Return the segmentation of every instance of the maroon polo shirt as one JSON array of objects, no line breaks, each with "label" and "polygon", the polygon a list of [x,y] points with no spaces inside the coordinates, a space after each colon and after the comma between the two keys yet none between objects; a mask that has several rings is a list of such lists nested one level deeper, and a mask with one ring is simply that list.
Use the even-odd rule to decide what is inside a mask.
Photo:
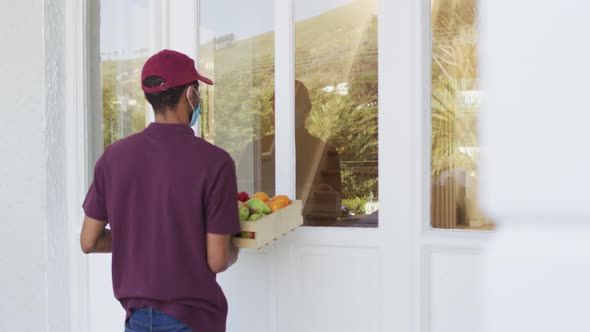
[{"label": "maroon polo shirt", "polygon": [[195,331],[220,332],[225,331],[227,312],[227,301],[207,263],[206,248],[206,233],[225,234],[239,233],[240,227],[236,200],[237,188],[234,162],[227,152],[195,136],[193,130],[185,125],[152,123],[142,132],[121,140],[109,146],[96,164],[94,179],[83,205],[86,215],[97,220],[109,221],[112,238],[112,277],[114,294],[126,310],[128,319],[132,308],[147,306],[157,309],[179,319]]}]

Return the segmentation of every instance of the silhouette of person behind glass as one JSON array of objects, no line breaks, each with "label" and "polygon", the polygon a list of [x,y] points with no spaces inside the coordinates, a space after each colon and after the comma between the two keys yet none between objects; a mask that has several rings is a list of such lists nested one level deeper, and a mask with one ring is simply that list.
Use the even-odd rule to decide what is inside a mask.
[{"label": "silhouette of person behind glass", "polygon": [[[296,153],[296,198],[303,200],[303,214],[307,225],[329,225],[334,223],[341,214],[341,184],[339,156],[335,148],[326,142],[310,134],[305,125],[307,118],[311,111],[311,103],[310,94],[306,86],[301,81],[295,80],[295,131]],[[237,169],[238,177],[238,185],[240,189],[251,193],[261,191],[267,193],[271,197],[275,195],[275,149],[282,148],[275,145],[274,133],[255,140],[245,148],[239,161]],[[271,99],[273,108],[273,124],[274,122],[274,94]]]}]

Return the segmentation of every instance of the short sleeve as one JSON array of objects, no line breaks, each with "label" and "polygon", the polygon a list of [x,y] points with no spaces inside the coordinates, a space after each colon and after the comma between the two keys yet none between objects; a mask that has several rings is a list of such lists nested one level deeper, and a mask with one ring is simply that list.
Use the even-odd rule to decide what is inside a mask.
[{"label": "short sleeve", "polygon": [[100,221],[107,221],[107,213],[105,193],[105,168],[104,153],[95,165],[94,178],[83,203],[83,208],[87,216]]},{"label": "short sleeve", "polygon": [[218,234],[232,234],[239,233],[241,229],[239,219],[239,215],[237,201],[237,186],[235,165],[232,159],[228,158],[226,162],[223,163],[209,189],[208,200],[206,206],[206,232]]}]

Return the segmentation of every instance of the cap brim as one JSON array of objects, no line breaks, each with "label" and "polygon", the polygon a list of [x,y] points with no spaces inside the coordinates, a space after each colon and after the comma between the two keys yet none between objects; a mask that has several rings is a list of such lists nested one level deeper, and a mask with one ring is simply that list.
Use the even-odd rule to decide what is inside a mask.
[{"label": "cap brim", "polygon": [[200,74],[197,74],[198,80],[208,85],[212,85],[215,83],[212,80]]}]

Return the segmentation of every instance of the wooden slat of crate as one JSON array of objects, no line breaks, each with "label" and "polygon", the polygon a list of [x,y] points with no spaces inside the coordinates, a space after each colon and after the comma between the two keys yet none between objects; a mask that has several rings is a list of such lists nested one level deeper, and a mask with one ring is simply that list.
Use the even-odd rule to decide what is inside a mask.
[{"label": "wooden slat of crate", "polygon": [[233,238],[234,244],[241,248],[260,248],[268,244],[274,240],[291,231],[303,224],[303,219],[301,213],[302,204],[300,200],[296,200],[286,207],[264,217],[257,221],[252,222],[246,221],[241,222],[242,231],[255,232],[255,239],[237,238]]}]

